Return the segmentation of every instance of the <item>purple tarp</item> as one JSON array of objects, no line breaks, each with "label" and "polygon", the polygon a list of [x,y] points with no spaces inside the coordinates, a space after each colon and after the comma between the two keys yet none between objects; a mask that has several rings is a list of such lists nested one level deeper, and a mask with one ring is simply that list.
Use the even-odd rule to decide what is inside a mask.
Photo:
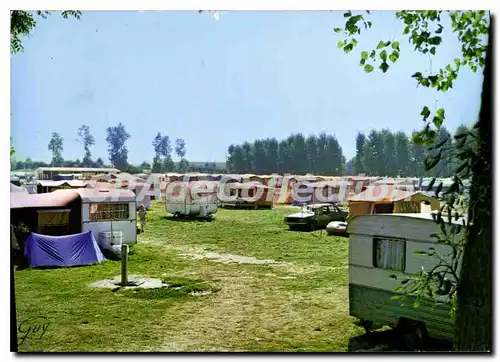
[{"label": "purple tarp", "polygon": [[49,266],[71,266],[86,265],[97,262],[103,262],[105,259],[91,231],[83,233],[64,236],[52,236],[30,233],[25,243],[24,255],[28,260],[30,267]]}]

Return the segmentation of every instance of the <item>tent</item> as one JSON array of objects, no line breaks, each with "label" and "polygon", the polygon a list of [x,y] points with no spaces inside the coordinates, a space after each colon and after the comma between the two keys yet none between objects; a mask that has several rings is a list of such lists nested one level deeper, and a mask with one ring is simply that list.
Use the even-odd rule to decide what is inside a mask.
[{"label": "tent", "polygon": [[87,265],[97,262],[103,262],[105,259],[95,239],[90,231],[89,232],[63,236],[51,236],[38,234],[31,232],[26,240],[25,245],[24,255],[28,260],[30,267],[51,266],[76,266]]}]

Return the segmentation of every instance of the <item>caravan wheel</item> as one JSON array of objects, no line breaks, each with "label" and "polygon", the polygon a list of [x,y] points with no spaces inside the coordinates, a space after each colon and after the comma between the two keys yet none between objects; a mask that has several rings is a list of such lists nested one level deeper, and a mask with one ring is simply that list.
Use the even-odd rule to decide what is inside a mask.
[{"label": "caravan wheel", "polygon": [[368,320],[361,320],[361,325],[362,325],[364,329],[366,334],[370,334],[372,330],[373,326],[373,322]]},{"label": "caravan wheel", "polygon": [[401,318],[396,328],[400,333],[402,337],[403,346],[406,351],[422,350],[425,346],[428,340],[428,333],[425,324],[422,322]]}]

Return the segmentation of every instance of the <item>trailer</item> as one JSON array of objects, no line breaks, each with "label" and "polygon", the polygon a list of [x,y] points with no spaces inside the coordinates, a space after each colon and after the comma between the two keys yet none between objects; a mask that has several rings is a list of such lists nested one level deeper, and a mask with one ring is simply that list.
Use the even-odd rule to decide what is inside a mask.
[{"label": "trailer", "polygon": [[103,190],[88,188],[82,188],[75,190],[79,193],[81,200],[81,210],[82,232],[92,231],[99,245],[106,244],[110,237],[113,239],[118,238],[114,244],[122,244],[133,245],[137,243],[136,197],[133,191],[122,189],[109,189]]},{"label": "trailer", "polygon": [[[395,280],[390,276],[395,274],[398,278],[411,275],[423,269],[429,271],[440,262],[435,257],[413,253],[417,250],[427,252],[431,246],[444,258],[448,259],[452,250],[451,246],[437,242],[431,235],[440,232],[440,228],[430,214],[380,214],[355,216],[347,226],[349,238],[349,314],[359,319],[368,333],[373,325],[386,325],[394,328],[408,325],[417,326],[431,337],[451,341],[454,335],[455,325],[450,316],[450,303],[440,302],[435,306],[432,300],[422,300],[419,307],[415,308],[412,302],[406,302],[403,306],[400,300],[390,299],[397,294],[394,288],[400,284],[400,280]],[[463,225],[464,220],[460,219],[452,223]],[[453,281],[452,275],[446,277]],[[446,224],[446,228],[452,227]]]},{"label": "trailer", "polygon": [[193,217],[210,218],[218,211],[218,182],[214,181],[191,181],[189,182],[172,182],[167,185],[166,194],[166,211],[176,217],[192,216]]}]

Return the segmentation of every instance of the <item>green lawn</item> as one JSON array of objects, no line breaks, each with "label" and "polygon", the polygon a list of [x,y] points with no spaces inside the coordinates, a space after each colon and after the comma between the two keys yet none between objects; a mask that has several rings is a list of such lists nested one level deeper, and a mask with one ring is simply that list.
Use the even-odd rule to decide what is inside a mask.
[{"label": "green lawn", "polygon": [[[20,347],[20,351],[346,351],[352,338],[365,333],[348,314],[347,271],[348,238],[327,236],[325,232],[289,232],[282,218],[296,210],[284,208],[272,210],[232,210],[220,209],[211,222],[174,220],[167,215],[163,203],[153,203],[145,233],[138,236],[139,241],[130,257],[129,272],[162,279],[178,288],[136,291],[97,289],[89,287],[90,283],[120,275],[120,262],[112,261],[86,267],[43,270],[24,269],[15,271],[17,319],[19,323],[29,318],[44,316],[51,322],[42,339],[34,334],[26,338]],[[248,257],[273,260],[280,263],[267,265],[249,262]],[[189,291],[212,291],[209,295],[193,296]],[[240,255],[246,263],[224,262],[227,258],[237,261]]]}]

